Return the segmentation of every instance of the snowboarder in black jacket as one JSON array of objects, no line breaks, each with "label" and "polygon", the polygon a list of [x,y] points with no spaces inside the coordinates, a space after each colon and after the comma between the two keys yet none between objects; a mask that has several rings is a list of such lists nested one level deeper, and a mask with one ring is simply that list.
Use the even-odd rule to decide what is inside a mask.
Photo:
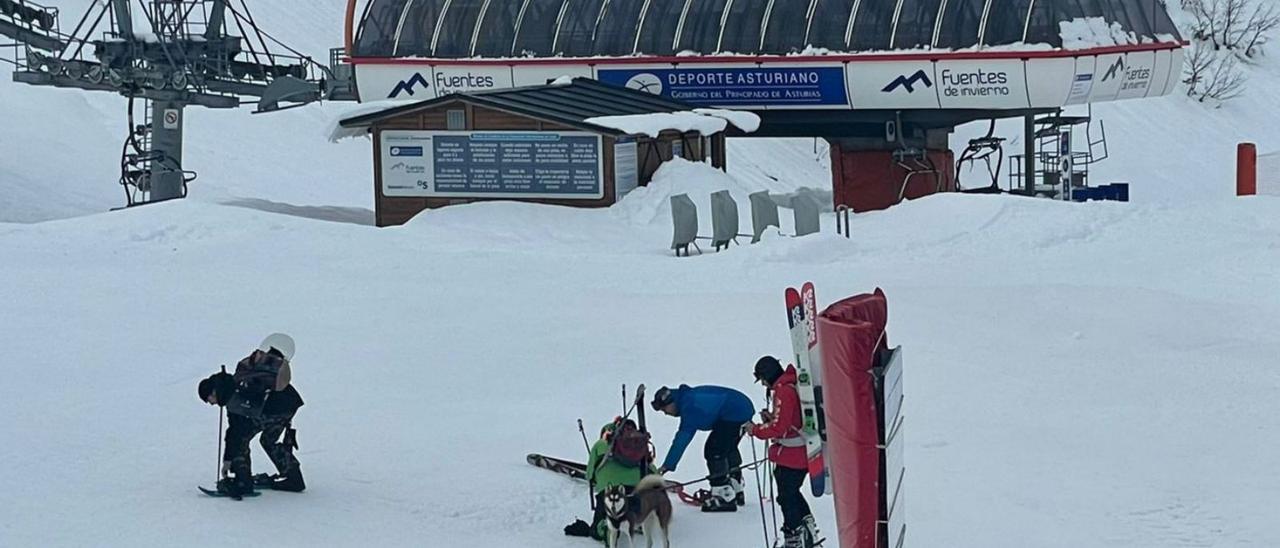
[{"label": "snowboarder in black jacket", "polygon": [[[298,492],[306,489],[299,462],[292,452],[296,447],[296,432],[291,425],[293,417],[304,402],[292,384],[289,361],[295,351],[293,341],[285,335],[275,334],[267,338],[258,349],[238,363],[234,375],[224,372],[217,373],[199,383],[198,396],[207,403],[226,407],[229,425],[226,432],[221,477],[217,490],[235,498],[252,493],[256,483],[276,490]],[[276,476],[261,475],[255,479],[251,471],[250,442],[259,433],[261,445],[279,472]]]}]

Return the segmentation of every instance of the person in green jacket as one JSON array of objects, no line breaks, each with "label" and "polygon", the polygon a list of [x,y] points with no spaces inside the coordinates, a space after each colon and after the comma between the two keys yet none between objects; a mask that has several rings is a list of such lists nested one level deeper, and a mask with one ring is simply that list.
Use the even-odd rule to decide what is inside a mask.
[{"label": "person in green jacket", "polygon": [[[612,434],[623,424],[618,421],[612,421],[601,428],[600,437],[590,448],[589,457],[586,467],[586,476],[596,500],[592,524],[587,532],[584,528],[571,526],[565,530],[567,534],[573,534],[570,528],[576,529],[580,536],[590,536],[594,539],[604,541],[607,531],[606,518],[604,514],[603,494],[606,489],[616,486],[623,486],[630,492],[646,474],[640,467],[627,465],[614,458],[608,458],[612,443]],[[657,472],[656,468],[650,463],[647,473],[651,474]],[[628,418],[626,422],[630,427],[635,427],[635,423]]]}]

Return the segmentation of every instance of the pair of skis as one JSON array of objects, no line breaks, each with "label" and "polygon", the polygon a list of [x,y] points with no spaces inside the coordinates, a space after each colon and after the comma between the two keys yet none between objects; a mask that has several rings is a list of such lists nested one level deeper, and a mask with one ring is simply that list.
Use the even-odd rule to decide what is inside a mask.
[{"label": "pair of skis", "polygon": [[[526,458],[528,464],[570,477],[574,479],[586,481],[586,464],[539,454],[528,454]],[[672,480],[666,480],[666,488],[677,495],[682,502],[695,506],[700,506],[702,501],[698,496],[685,490],[681,484]]]},{"label": "pair of skis", "polygon": [[790,333],[797,372],[797,390],[800,402],[802,421],[802,435],[805,440],[811,489],[814,496],[819,497],[829,492],[828,473],[824,457],[826,436],[825,419],[823,406],[820,350],[817,345],[816,324],[817,315],[815,290],[812,282],[806,282],[801,289],[786,288],[785,296]]}]

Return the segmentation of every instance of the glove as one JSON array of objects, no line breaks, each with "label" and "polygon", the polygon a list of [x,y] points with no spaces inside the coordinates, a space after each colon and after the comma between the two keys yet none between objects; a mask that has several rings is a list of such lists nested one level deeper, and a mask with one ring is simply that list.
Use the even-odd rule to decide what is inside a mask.
[{"label": "glove", "polygon": [[740,436],[749,436],[752,430],[755,425],[753,422],[748,421],[741,426]]},{"label": "glove", "polygon": [[220,469],[221,477],[225,478],[230,475],[231,467],[231,461],[224,460]]},{"label": "glove", "polygon": [[767,410],[761,410],[759,414],[762,422],[767,423],[772,422],[773,418],[773,414]]}]

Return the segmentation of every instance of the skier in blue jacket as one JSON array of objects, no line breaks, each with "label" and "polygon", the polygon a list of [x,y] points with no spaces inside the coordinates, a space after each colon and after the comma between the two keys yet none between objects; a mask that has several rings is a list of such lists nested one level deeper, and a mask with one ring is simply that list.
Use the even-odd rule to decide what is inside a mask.
[{"label": "skier in blue jacket", "polygon": [[741,470],[742,460],[738,447],[745,423],[749,425],[754,414],[754,407],[749,397],[739,391],[719,386],[695,386],[680,385],[677,389],[663,387],[656,392],[651,405],[655,410],[680,419],[679,427],[660,472],[674,471],[697,430],[710,432],[703,450],[710,476],[711,496],[702,503],[703,512],[732,512],[745,502]]}]

